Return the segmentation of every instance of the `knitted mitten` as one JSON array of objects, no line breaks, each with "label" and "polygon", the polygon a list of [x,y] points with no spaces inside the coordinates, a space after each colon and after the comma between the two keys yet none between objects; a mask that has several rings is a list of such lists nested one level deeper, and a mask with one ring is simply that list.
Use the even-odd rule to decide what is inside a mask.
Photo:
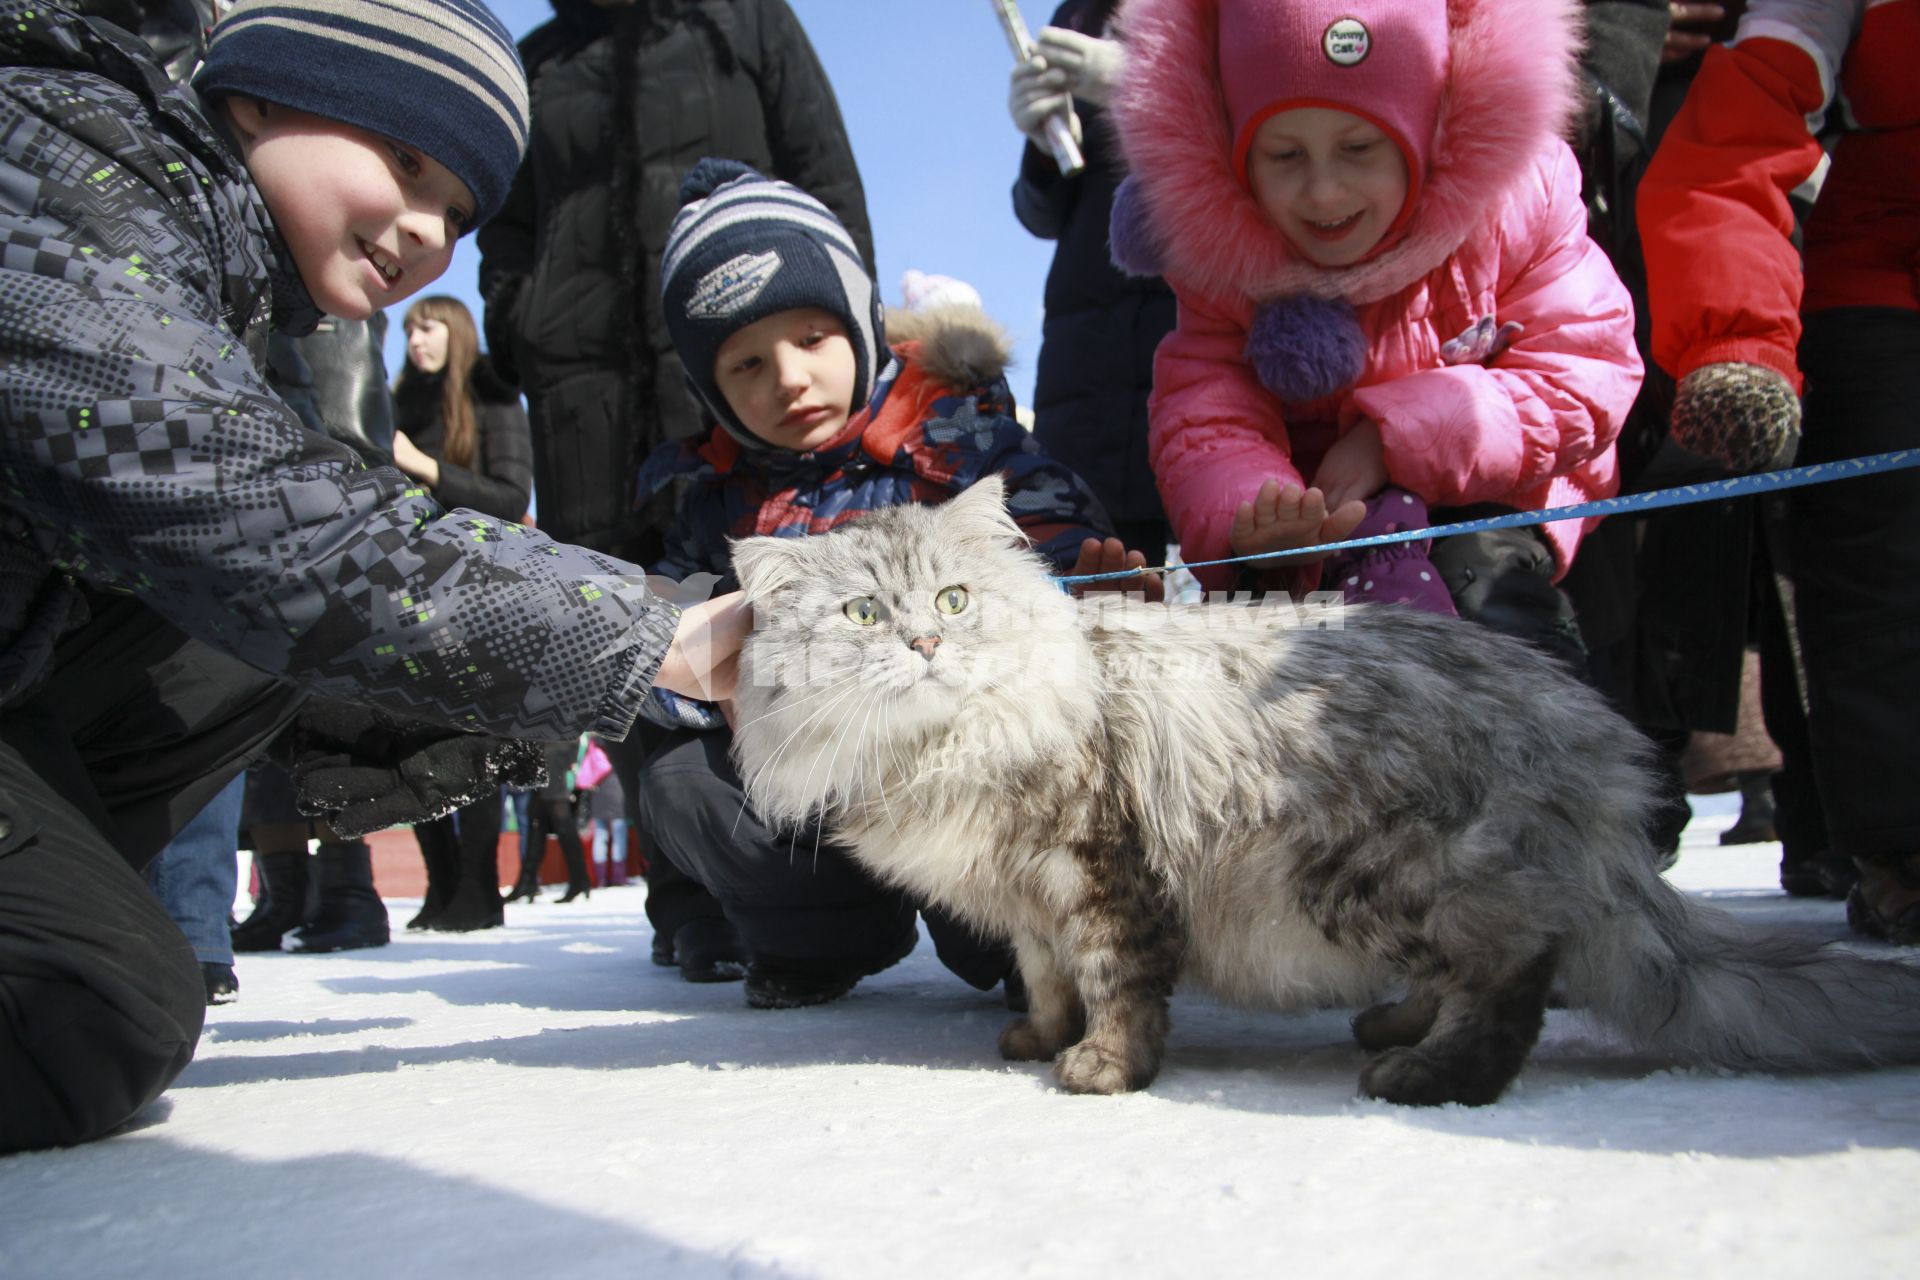
[{"label": "knitted mitten", "polygon": [[1704,365],[1683,377],[1678,384],[1669,423],[1670,438],[1691,452],[1720,461],[1736,473],[1768,470],[1787,463],[1792,457],[1799,438],[1800,402],[1787,379],[1771,369],[1751,364],[1731,362]]}]

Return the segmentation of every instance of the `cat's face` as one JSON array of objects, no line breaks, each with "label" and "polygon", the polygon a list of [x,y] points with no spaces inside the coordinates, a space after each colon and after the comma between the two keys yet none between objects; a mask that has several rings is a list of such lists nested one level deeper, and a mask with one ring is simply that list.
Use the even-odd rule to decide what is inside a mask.
[{"label": "cat's face", "polygon": [[735,545],[735,568],[755,605],[756,629],[743,656],[741,708],[805,707],[825,725],[857,715],[895,732],[946,719],[975,694],[1033,678],[1035,645],[1066,622],[1071,610],[1004,510],[1000,482],[993,478],[941,507],[906,506],[873,513],[831,534],[800,539],[754,538]]}]

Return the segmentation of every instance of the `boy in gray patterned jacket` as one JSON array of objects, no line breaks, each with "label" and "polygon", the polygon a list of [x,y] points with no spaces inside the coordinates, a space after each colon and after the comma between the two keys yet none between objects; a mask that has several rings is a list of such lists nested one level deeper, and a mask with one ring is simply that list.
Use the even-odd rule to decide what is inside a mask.
[{"label": "boy in gray patterned jacket", "polygon": [[460,728],[541,740],[625,734],[655,683],[697,693],[744,624],[725,600],[682,612],[649,593],[634,567],[471,512],[447,512],[394,469],[365,467],[348,449],[305,429],[263,378],[266,331],[304,332],[322,312],[360,319],[425,287],[447,268],[455,239],[497,209],[525,146],[527,93],[510,38],[479,0],[240,0],[216,28],[192,91],[172,87],[143,44],[46,1],[0,0],[0,1152],[86,1141],[120,1124],[166,1087],[193,1054],[205,999],[191,950],[133,871],[291,721],[308,692],[397,712],[404,722],[334,715],[333,769],[315,772],[343,836],[458,801],[433,774],[462,759]]}]

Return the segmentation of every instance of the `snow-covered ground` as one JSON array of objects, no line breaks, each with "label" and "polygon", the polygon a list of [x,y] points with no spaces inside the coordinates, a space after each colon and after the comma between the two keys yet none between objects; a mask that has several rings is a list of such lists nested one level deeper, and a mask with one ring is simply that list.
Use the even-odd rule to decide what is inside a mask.
[{"label": "snow-covered ground", "polygon": [[[474,1277],[479,1276],[739,1277],[1296,1276],[1912,1276],[1920,1262],[1920,1069],[1809,1079],[1734,1077],[1670,1070],[1630,1057],[1577,1015],[1557,1012],[1519,1083],[1495,1107],[1412,1110],[1355,1100],[1360,1059],[1340,1011],[1293,1017],[1240,1013],[1182,995],[1164,1072],[1147,1093],[1111,1099],[1060,1095],[1039,1066],[1003,1064],[993,1050],[1004,1009],[945,974],[927,945],[835,1006],[777,1013],[746,1010],[738,985],[696,987],[650,965],[641,887],[597,891],[589,902],[510,907],[508,928],[464,936],[404,935],[382,951],[241,957],[241,1002],[212,1011],[197,1062],[127,1133],[86,1148],[0,1159],[0,1277]],[[1776,846],[1719,849],[1731,797],[1703,801],[1674,879],[1741,914],[1828,939],[1846,936],[1839,905],[1784,900],[1775,887]]]}]

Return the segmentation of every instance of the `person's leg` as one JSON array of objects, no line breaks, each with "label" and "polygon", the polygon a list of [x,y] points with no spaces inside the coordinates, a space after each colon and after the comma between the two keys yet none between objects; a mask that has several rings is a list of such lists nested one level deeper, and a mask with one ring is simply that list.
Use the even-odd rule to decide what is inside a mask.
[{"label": "person's leg", "polygon": [[[651,962],[664,967],[679,966],[690,980],[736,979],[744,975],[745,951],[717,900],[707,889],[660,854],[641,816],[640,779],[648,757],[667,740],[668,730],[638,722],[624,741],[602,743],[621,785],[628,822],[639,835],[646,858],[644,908],[653,931]],[[685,962],[688,956],[695,962],[690,969]]]},{"label": "person's leg", "polygon": [[185,636],[131,597],[89,594],[90,621],[58,644],[54,670],[35,701],[52,709],[61,731],[80,756],[108,815],[106,831],[115,849],[140,869],[235,776],[248,768],[295,715],[306,694]]},{"label": "person's leg", "polygon": [[203,963],[231,965],[233,958],[228,923],[237,890],[237,839],[245,779],[239,774],[173,838],[144,872],[148,881]]},{"label": "person's leg", "polygon": [[902,895],[884,886],[816,831],[784,835],[767,830],[750,807],[728,754],[729,735],[716,732],[673,734],[649,761],[640,781],[642,832],[649,848],[703,885],[721,904],[752,956],[748,980],[748,1001],[761,1008],[817,1003],[845,994],[859,979],[895,963],[911,950],[917,937],[914,906]]},{"label": "person's leg", "polygon": [[323,953],[386,946],[390,940],[390,923],[385,906],[378,894],[372,878],[370,846],[363,840],[338,840],[329,831],[317,847],[314,857],[314,872],[318,885],[318,907],[312,921],[297,932],[289,949],[296,952]]},{"label": "person's leg", "polygon": [[465,932],[500,926],[504,923],[503,903],[499,892],[498,843],[502,811],[496,795],[489,795],[457,811],[459,871],[456,889],[446,908],[427,927],[436,931]]},{"label": "person's leg", "polygon": [[57,643],[51,674],[33,699],[0,717],[0,826],[0,1083],[0,1150],[86,1141],[123,1122],[165,1088],[191,1057],[204,1017],[206,990],[193,950],[137,873],[286,726],[305,695],[187,637],[130,597],[90,595],[88,620]]},{"label": "person's leg", "polygon": [[0,1153],[80,1143],[106,1135],[159,1095],[190,1060],[205,1017],[206,991],[194,950],[141,878],[103,832],[98,816],[105,808],[53,717],[22,709],[0,718]]},{"label": "person's leg", "polygon": [[[1807,678],[1808,729],[1813,765],[1834,850],[1859,862],[1863,876],[1849,901],[1849,918],[1863,934],[1920,945],[1920,786],[1915,785],[1913,734],[1920,712],[1920,473],[1909,470],[1802,488],[1789,496],[1788,521],[1797,626]],[[1855,308],[1816,313],[1807,320],[1799,357],[1808,382],[1800,462],[1817,463],[1912,447],[1920,441],[1920,313],[1892,309]]]},{"label": "person's leg", "polygon": [[519,839],[520,858],[514,887],[502,902],[533,901],[540,896],[539,872],[545,841],[544,830],[534,831],[539,825],[532,812],[539,806],[529,804],[529,794],[525,792],[511,792],[515,821]]},{"label": "person's leg", "polygon": [[544,808],[546,824],[553,832],[559,843],[568,874],[568,889],[558,902],[565,903],[590,894],[592,883],[575,817],[567,800],[560,798],[544,798],[537,802]]},{"label": "person's leg", "polygon": [[451,815],[444,815],[428,822],[413,825],[413,830],[426,871],[426,885],[421,910],[404,925],[409,930],[426,929],[443,912],[454,894],[458,879],[457,833]]},{"label": "person's leg", "polygon": [[167,845],[145,871],[147,882],[189,941],[202,968],[209,1003],[226,1003],[237,995],[230,930],[230,915],[236,894],[238,833],[246,775],[237,775]]}]

